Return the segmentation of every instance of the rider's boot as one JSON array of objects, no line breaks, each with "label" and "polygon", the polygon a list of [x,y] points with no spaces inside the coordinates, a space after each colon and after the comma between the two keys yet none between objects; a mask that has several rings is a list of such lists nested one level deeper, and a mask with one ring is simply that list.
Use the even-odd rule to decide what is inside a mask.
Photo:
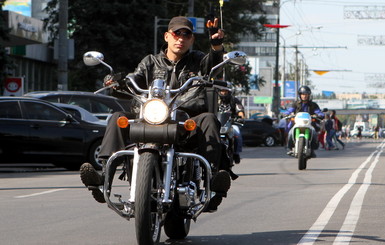
[{"label": "rider's boot", "polygon": [[313,149],[312,148],[310,157],[312,158],[316,158],[317,157],[315,153],[315,150]]},{"label": "rider's boot", "polygon": [[103,162],[102,160],[103,166],[103,172],[101,176],[90,163],[85,163],[81,165],[80,170],[80,175],[82,183],[91,191],[94,198],[97,202],[101,203],[105,203],[104,195],[102,191],[100,190],[99,186],[103,185],[104,181],[104,171],[105,161]]},{"label": "rider's boot", "polygon": [[234,162],[237,164],[241,163],[240,162],[240,155],[236,153],[234,153],[233,156]]},{"label": "rider's boot", "polygon": [[227,192],[230,188],[231,184],[231,180],[230,175],[227,171],[223,170],[221,170],[216,173],[212,179],[211,184],[211,190],[216,193],[215,194],[211,199],[207,211],[212,212],[216,211],[218,206],[221,204],[223,197],[227,197]]},{"label": "rider's boot", "polygon": [[229,169],[228,171],[230,175],[230,176],[233,181],[237,179],[239,176],[232,171],[232,169]]}]

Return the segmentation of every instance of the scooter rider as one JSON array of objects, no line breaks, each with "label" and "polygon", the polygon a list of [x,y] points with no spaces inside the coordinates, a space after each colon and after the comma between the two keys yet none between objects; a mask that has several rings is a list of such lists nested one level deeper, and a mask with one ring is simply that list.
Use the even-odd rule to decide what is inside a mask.
[{"label": "scooter rider", "polygon": [[[239,99],[234,96],[232,92],[232,91],[225,89],[221,89],[219,92],[219,99],[220,97],[219,106],[223,112],[231,112],[231,117],[242,123],[245,117],[244,111],[244,107]],[[240,163],[240,152],[242,152],[242,147],[243,141],[239,126],[238,128],[238,125],[232,125],[234,133],[234,153],[233,157],[236,164]]]},{"label": "scooter rider", "polygon": [[[319,107],[317,103],[313,102],[311,99],[311,89],[307,86],[301,86],[298,91],[299,100],[293,102],[290,108],[288,108],[284,114],[288,115],[292,114],[296,114],[299,112],[307,112],[311,115],[315,115],[320,118],[324,118],[324,114]],[[287,154],[292,156],[293,152],[292,148],[294,147],[293,136],[293,125],[289,125],[290,130],[288,134],[288,144],[287,146],[288,150]],[[312,131],[311,152],[311,157],[314,158],[316,157],[314,150],[318,149],[319,144],[318,143],[316,130]],[[317,127],[313,123],[313,127]]]},{"label": "scooter rider", "polygon": [[[224,33],[222,30],[217,28],[218,24],[218,19],[208,20],[210,35],[209,35],[211,46],[210,51],[206,56],[203,52],[190,49],[194,42],[193,27],[192,22],[187,18],[182,16],[178,16],[171,19],[168,26],[168,31],[164,33],[164,40],[168,43],[162,47],[159,54],[146,56],[139,64],[132,75],[140,87],[144,89],[148,88],[150,82],[156,79],[163,79],[169,82],[172,88],[180,87],[188,78],[200,75],[208,74],[211,68],[222,61],[224,50],[223,43]],[[217,193],[211,200],[209,206],[210,210],[215,210],[225,196],[230,186],[231,180],[228,172],[221,169],[221,158],[220,123],[214,114],[208,112],[204,89],[191,89],[181,97],[181,104],[180,108],[187,112],[197,122],[197,129],[189,133],[187,140],[191,146],[198,146],[198,153],[205,157],[211,164],[214,177],[211,182],[211,190]],[[125,112],[116,112],[110,118],[101,147],[99,158],[105,162],[114,152],[124,149],[128,142],[128,129],[120,129],[116,124],[116,119],[123,115],[128,114]],[[102,203],[105,202],[102,192],[97,188],[92,187],[102,185],[103,179],[89,163],[85,163],[80,168],[82,182],[87,186],[91,186],[92,194],[97,201]],[[107,84],[112,81],[107,81]]]}]

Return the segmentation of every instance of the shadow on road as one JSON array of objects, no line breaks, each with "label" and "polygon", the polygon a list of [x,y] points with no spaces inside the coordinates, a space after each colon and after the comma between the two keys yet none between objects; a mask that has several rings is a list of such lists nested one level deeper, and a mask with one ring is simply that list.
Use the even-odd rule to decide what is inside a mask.
[{"label": "shadow on road", "polygon": [[[189,236],[184,240],[168,240],[160,244],[167,245],[203,245],[207,244],[212,245],[277,245],[284,245],[297,244],[306,233],[308,231],[302,230],[287,230],[289,231],[284,231],[264,232],[240,235],[231,235],[209,236]],[[364,243],[371,244],[377,243],[379,244],[385,242],[385,239],[382,239],[376,236],[365,236],[353,235],[352,240],[353,244],[355,239],[364,240]],[[317,242],[329,241],[334,241],[339,231],[337,230],[326,230],[318,237]]]}]

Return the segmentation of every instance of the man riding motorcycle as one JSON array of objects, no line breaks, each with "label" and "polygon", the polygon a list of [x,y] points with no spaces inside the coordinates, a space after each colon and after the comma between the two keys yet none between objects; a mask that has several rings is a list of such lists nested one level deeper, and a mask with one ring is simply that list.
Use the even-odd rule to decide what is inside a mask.
[{"label": "man riding motorcycle", "polygon": [[[301,86],[298,91],[299,100],[293,102],[290,108],[288,108],[284,114],[288,115],[292,114],[296,114],[299,112],[307,112],[311,115],[315,115],[320,118],[324,118],[324,115],[317,103],[313,102],[311,99],[311,89],[307,86]],[[294,147],[293,136],[293,124],[287,126],[291,129],[288,134],[288,142],[287,146],[288,150],[287,155],[293,155],[293,151],[292,148]],[[318,147],[317,132],[313,130],[312,134],[311,149],[311,157],[313,158],[317,157],[314,151],[319,148]],[[313,124],[314,129],[318,127]]]},{"label": "man riding motorcycle", "polygon": [[[168,26],[168,31],[164,33],[164,40],[168,43],[161,48],[160,54],[154,55],[148,55],[140,62],[134,73],[130,74],[142,89],[147,89],[150,82],[156,79],[163,79],[169,82],[170,88],[178,88],[189,78],[194,76],[208,74],[211,68],[222,61],[224,49],[222,44],[224,36],[224,32],[216,27],[218,26],[218,18],[213,21],[209,20],[209,35],[211,46],[210,52],[206,55],[203,52],[190,49],[194,42],[193,25],[191,21],[185,17],[179,16],[171,19]],[[220,131],[220,124],[214,114],[208,112],[205,89],[194,88],[185,93],[182,97],[179,108],[188,113],[197,124],[197,128],[188,134],[186,139],[189,145],[194,147],[198,146],[198,153],[205,157],[211,165],[214,176],[211,181],[211,190],[217,193],[211,198],[209,209],[216,210],[218,206],[226,195],[231,183],[230,175],[221,164],[222,155],[219,131]],[[116,124],[116,119],[123,115],[130,116],[127,112],[116,112],[110,118],[101,147],[99,158],[105,163],[107,158],[115,152],[124,149],[129,142],[128,129],[121,129]],[[80,168],[82,182],[87,186],[100,186],[103,182],[103,173],[101,177],[89,163],[84,163]],[[103,203],[105,202],[103,194],[98,188],[90,188],[95,199],[99,202]],[[110,80],[104,85],[108,85],[111,81]]]},{"label": "man riding motorcycle", "polygon": [[[236,119],[237,120],[242,123],[242,122],[245,117],[244,111],[244,107],[239,99],[235,97],[231,91],[225,89],[221,89],[219,92],[219,105],[220,111],[225,112],[231,112],[231,117]],[[240,128],[236,125],[232,125],[234,132],[234,142],[235,144],[234,149],[234,153],[233,157],[236,164],[240,163],[240,152],[242,152],[242,146],[243,142],[242,137],[240,130]]]}]

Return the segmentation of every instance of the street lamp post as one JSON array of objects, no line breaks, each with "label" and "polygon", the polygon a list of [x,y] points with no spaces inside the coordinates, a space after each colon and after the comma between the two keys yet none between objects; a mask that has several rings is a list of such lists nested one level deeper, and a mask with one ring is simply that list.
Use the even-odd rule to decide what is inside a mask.
[{"label": "street lamp post", "polygon": [[[276,39],[276,53],[275,72],[275,84],[273,92],[273,111],[275,114],[276,118],[278,118],[280,112],[279,107],[280,109],[280,96],[279,77],[279,38],[280,28],[276,28],[277,35]],[[280,20],[279,19],[279,7],[278,10],[278,17],[277,22],[279,25]]]},{"label": "street lamp post", "polygon": [[280,22],[279,15],[279,7],[278,9],[278,13],[277,24],[264,24],[265,27],[277,29],[276,30],[277,35],[276,40],[276,56],[274,76],[275,76],[275,83],[273,89],[273,95],[272,110],[277,118],[278,118],[280,111],[280,97],[279,76],[279,45],[280,29],[288,27],[290,25],[282,25],[278,22]]}]

